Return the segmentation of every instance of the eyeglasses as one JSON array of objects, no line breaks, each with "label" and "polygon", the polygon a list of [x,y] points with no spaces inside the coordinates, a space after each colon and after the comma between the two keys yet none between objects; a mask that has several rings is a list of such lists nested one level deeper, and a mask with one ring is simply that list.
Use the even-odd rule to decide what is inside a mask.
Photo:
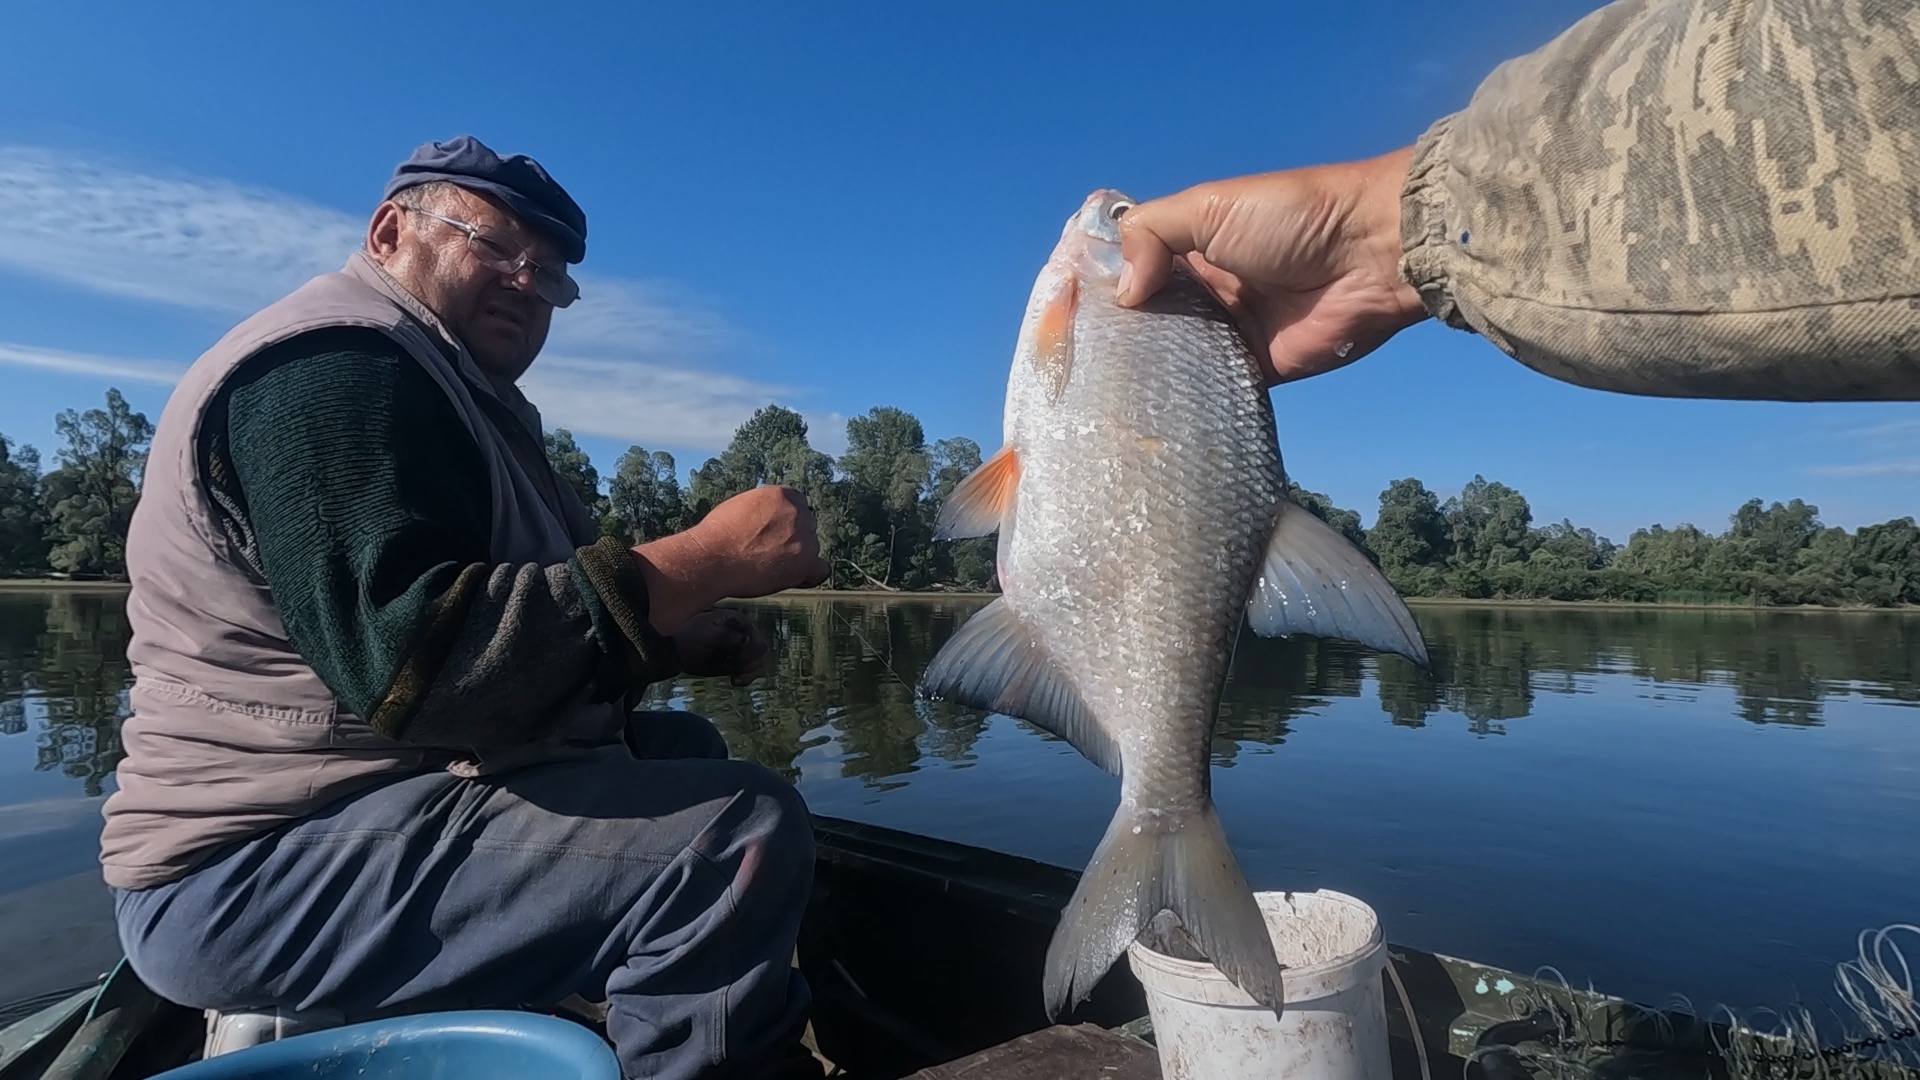
[{"label": "eyeglasses", "polygon": [[413,207],[404,208],[449,225],[466,233],[468,249],[483,266],[506,275],[516,275],[524,268],[532,268],[532,281],[537,293],[556,308],[566,308],[579,297],[579,286],[565,270],[533,261],[524,247],[517,248],[495,231]]}]

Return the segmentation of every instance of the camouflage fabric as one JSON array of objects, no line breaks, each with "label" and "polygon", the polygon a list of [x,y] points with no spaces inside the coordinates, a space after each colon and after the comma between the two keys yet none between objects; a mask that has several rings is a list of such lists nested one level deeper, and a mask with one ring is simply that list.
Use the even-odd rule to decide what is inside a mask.
[{"label": "camouflage fabric", "polygon": [[1480,334],[1538,372],[1583,386],[1646,395],[1789,400],[1920,399],[1920,4],[1903,0],[1621,0],[1597,10],[1543,48],[1496,68],[1465,109],[1434,124],[1416,144],[1403,198],[1403,269],[1436,318]]}]

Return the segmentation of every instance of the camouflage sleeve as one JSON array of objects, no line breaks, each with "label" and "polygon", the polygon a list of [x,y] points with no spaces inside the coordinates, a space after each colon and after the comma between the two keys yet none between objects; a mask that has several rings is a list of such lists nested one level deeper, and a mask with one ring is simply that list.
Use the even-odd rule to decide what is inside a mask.
[{"label": "camouflage sleeve", "polygon": [[1478,333],[1541,374],[1589,387],[1659,396],[1794,400],[1920,399],[1920,4],[1897,0],[1618,0],[1593,13],[1538,51],[1503,64],[1486,79],[1465,109],[1434,124],[1415,145],[1402,203],[1403,269],[1437,319]]}]

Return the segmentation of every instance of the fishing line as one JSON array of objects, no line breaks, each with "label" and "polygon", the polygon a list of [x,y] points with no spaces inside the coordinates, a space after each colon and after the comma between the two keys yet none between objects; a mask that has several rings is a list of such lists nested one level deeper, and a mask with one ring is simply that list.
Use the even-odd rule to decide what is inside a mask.
[{"label": "fishing line", "polygon": [[918,687],[903,678],[895,669],[891,661],[891,644],[885,655],[849,620],[839,613],[833,602],[829,599],[828,604],[829,613],[839,620],[867,649],[880,659],[885,670],[911,694],[916,701],[924,698]]}]

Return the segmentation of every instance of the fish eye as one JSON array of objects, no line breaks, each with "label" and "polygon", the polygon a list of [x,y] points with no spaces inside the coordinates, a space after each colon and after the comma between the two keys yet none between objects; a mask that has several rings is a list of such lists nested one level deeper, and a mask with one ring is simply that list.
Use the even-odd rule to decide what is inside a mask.
[{"label": "fish eye", "polygon": [[1119,201],[1110,206],[1107,212],[1107,216],[1111,219],[1117,221],[1129,210],[1133,208],[1134,204],[1130,202]]}]

